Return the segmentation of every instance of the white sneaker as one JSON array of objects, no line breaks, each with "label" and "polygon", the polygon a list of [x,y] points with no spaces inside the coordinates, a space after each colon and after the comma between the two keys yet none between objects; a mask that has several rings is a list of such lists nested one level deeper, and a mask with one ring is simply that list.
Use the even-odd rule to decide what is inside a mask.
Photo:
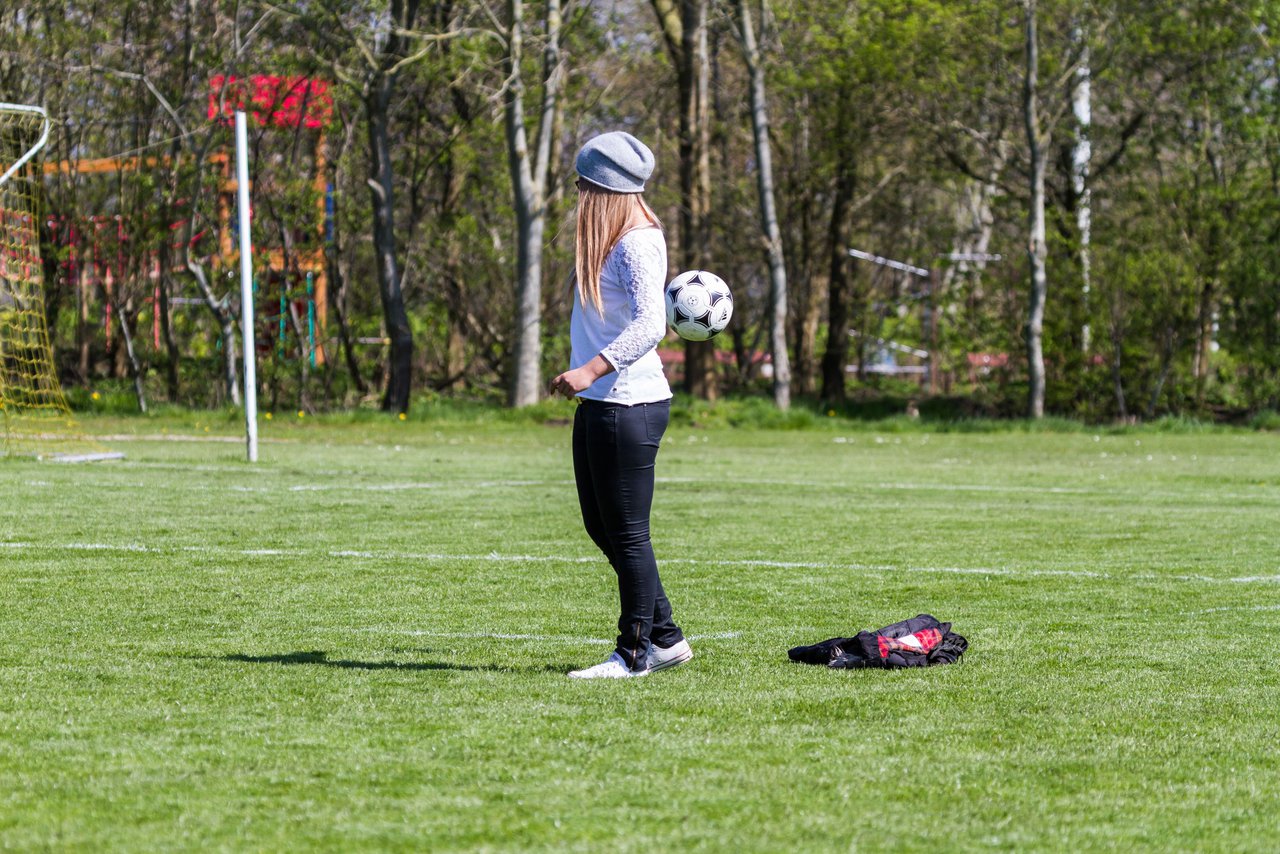
[{"label": "white sneaker", "polygon": [[581,670],[569,672],[568,676],[572,678],[585,679],[610,678],[624,678],[646,676],[650,671],[648,669],[632,671],[618,653],[614,652],[608,659],[600,664]]},{"label": "white sneaker", "polygon": [[692,650],[687,640],[683,639],[668,648],[663,648],[652,643],[647,661],[649,673],[677,666],[689,660],[694,656]]}]

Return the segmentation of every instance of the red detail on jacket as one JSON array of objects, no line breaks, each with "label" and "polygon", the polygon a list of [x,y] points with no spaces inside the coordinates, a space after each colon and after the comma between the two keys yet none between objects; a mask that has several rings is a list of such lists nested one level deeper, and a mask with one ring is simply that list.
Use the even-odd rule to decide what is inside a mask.
[{"label": "red detail on jacket", "polygon": [[942,632],[936,628],[922,630],[914,634],[896,638],[881,636],[877,638],[879,655],[882,659],[887,657],[890,652],[898,650],[922,654],[926,654],[940,644],[942,639]]}]

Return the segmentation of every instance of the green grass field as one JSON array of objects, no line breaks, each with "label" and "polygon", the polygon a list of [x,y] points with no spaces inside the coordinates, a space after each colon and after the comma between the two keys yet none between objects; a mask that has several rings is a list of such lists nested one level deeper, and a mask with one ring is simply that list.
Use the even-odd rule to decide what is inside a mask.
[{"label": "green grass field", "polygon": [[[580,528],[564,426],[485,419],[264,422],[260,464],[250,467],[226,417],[85,420],[128,458],[85,466],[0,460],[0,848],[89,850],[720,851],[1152,850],[1255,851],[1280,847],[1280,436],[1246,432],[933,432],[831,422],[800,430],[672,427],[660,456],[654,534],[664,580],[697,657],[687,666],[644,679],[583,684],[563,674],[607,655],[616,617],[614,577]],[[950,620],[971,645],[960,665],[905,672],[839,672],[789,663],[786,649],[922,613]]]}]

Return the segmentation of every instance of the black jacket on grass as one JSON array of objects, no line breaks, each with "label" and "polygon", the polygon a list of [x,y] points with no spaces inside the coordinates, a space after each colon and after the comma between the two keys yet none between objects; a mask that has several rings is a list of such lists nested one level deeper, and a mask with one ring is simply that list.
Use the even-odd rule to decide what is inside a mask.
[{"label": "black jacket on grass", "polygon": [[964,637],[951,631],[951,624],[940,622],[930,614],[922,614],[873,631],[862,631],[852,637],[837,637],[809,646],[797,646],[788,651],[791,661],[812,664],[822,664],[836,669],[913,667],[952,663],[958,660],[969,645]]}]

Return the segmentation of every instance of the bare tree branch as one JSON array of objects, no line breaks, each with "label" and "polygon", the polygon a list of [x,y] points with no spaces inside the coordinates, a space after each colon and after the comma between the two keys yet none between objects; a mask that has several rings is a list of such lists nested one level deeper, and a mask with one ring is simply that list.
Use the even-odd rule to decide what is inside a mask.
[{"label": "bare tree branch", "polygon": [[70,66],[67,70],[73,72],[87,71],[142,82],[175,124],[182,137],[191,135],[184,122],[170,103],[154,84],[147,75],[115,69],[98,65],[91,64],[86,66]]}]

